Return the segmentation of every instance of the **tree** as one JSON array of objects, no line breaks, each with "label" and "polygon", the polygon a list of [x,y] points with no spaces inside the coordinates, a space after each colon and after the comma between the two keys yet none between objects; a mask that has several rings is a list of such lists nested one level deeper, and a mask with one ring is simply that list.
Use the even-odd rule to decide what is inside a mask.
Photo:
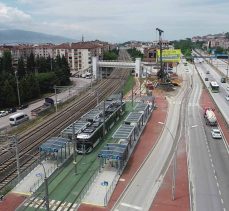
[{"label": "tree", "polygon": [[229,32],[225,33],[226,40],[227,39],[229,39]]},{"label": "tree", "polygon": [[2,70],[7,73],[12,73],[13,68],[12,65],[12,59],[11,52],[7,50],[8,51],[4,51],[2,59]]},{"label": "tree", "polygon": [[26,69],[28,74],[36,72],[35,71],[35,60],[34,55],[32,52],[28,58],[27,56],[27,64]]},{"label": "tree", "polygon": [[25,76],[26,74],[24,60],[22,57],[18,60],[17,72],[19,79]]},{"label": "tree", "polygon": [[10,84],[9,80],[5,80],[3,84],[2,90],[1,90],[3,94],[4,92],[3,98],[2,102],[1,100],[2,105],[0,104],[1,107],[9,107],[16,104],[17,101],[16,92],[14,89],[12,84]]}]

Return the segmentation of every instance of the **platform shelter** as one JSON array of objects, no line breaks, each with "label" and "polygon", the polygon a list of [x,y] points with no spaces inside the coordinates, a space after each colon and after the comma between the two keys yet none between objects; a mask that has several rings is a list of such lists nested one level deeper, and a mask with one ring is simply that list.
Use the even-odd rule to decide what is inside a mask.
[{"label": "platform shelter", "polygon": [[144,116],[143,120],[144,122],[148,120],[147,119],[150,113],[151,113],[150,109],[150,105],[148,104],[142,103],[138,103],[134,109],[135,112],[143,112],[143,118]]},{"label": "platform shelter", "polygon": [[132,125],[136,126],[135,129],[135,134],[138,135],[142,126],[144,123],[144,118],[143,113],[137,112],[131,112],[124,121],[124,123],[128,125]]},{"label": "platform shelter", "polygon": [[107,162],[108,160],[111,164],[113,168],[115,164],[116,169],[118,169],[118,173],[121,173],[121,171],[124,165],[124,163],[128,156],[128,146],[127,144],[109,143],[105,145],[98,155],[98,156],[100,159],[100,172],[101,170]]},{"label": "platform shelter", "polygon": [[57,160],[58,163],[61,163],[69,157],[71,153],[70,146],[70,140],[65,138],[59,137],[53,137],[49,139],[39,147],[39,149],[41,156],[44,155],[46,159],[53,159]]}]

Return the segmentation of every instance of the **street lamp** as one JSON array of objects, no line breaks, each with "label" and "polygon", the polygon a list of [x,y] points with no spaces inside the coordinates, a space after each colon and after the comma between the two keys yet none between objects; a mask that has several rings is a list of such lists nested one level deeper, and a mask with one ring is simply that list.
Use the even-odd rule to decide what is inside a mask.
[{"label": "street lamp", "polygon": [[20,99],[19,85],[18,79],[17,70],[15,70],[15,75],[17,87],[18,100],[19,106],[19,108],[21,104]]},{"label": "street lamp", "polygon": [[[49,200],[48,185],[48,180],[45,168],[43,163],[41,161],[38,163],[42,166],[44,174],[44,178],[45,192],[45,203],[46,209],[47,211],[51,210],[49,208]],[[30,154],[25,154],[33,158],[38,159],[40,158],[37,158],[34,156]]]},{"label": "street lamp", "polygon": [[[175,200],[175,190],[176,186],[175,188],[176,184],[176,160],[177,148],[177,144],[175,150],[173,157],[173,170],[172,185],[172,194],[171,192],[172,196],[172,200]],[[159,124],[164,125],[164,126],[167,130],[171,136],[174,142],[175,142],[175,138],[168,127],[164,124],[166,123],[160,122],[158,122]]]}]

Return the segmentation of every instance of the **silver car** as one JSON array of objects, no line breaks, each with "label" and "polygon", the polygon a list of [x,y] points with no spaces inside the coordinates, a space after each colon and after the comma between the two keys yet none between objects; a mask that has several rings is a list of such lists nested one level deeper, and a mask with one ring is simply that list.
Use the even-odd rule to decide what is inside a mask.
[{"label": "silver car", "polygon": [[0,111],[0,117],[2,117],[8,115],[8,111]]},{"label": "silver car", "polygon": [[211,134],[212,134],[212,138],[217,139],[221,139],[222,137],[221,133],[219,129],[212,129]]}]

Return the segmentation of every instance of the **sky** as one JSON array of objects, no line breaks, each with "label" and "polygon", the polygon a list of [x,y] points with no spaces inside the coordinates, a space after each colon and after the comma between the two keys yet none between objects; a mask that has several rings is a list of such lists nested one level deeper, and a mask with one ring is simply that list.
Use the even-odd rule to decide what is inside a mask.
[{"label": "sky", "polygon": [[163,39],[170,40],[176,40],[194,36],[225,32],[229,32],[229,0],[0,0],[0,29],[17,29],[26,30],[68,37],[76,40],[80,40],[83,34],[85,40],[93,40],[97,39],[112,42],[123,42],[131,40],[148,41],[158,40],[158,33],[156,33],[156,27],[164,30]]}]

